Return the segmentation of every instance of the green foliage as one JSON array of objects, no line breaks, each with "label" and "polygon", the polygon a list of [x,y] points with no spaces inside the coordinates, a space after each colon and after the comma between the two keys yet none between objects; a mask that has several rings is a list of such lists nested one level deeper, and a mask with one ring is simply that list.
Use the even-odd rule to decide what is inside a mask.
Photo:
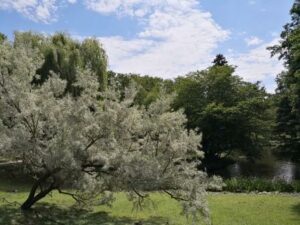
[{"label": "green foliage", "polygon": [[16,32],[15,35],[14,45],[16,48],[22,46],[29,48],[36,49],[40,52],[44,59],[44,63],[37,69],[37,73],[41,77],[33,79],[33,83],[38,84],[43,84],[48,79],[51,72],[58,74],[63,79],[67,81],[66,93],[67,92],[71,93],[76,96],[81,91],[76,87],[74,85],[77,79],[77,74],[79,69],[88,69],[97,76],[100,84],[100,87],[103,91],[107,86],[107,77],[106,73],[107,63],[107,56],[100,43],[95,39],[86,39],[81,43],[73,39],[66,34],[62,33],[57,33],[51,36],[44,36],[40,34],[29,32]]},{"label": "green foliage", "polygon": [[87,39],[82,42],[80,49],[80,54],[82,58],[82,61],[84,68],[89,69],[94,72],[97,76],[101,85],[102,90],[104,90],[107,88],[107,84],[108,80],[106,69],[107,69],[107,58],[106,54],[104,50],[100,44],[96,39]]},{"label": "green foliage", "polygon": [[233,75],[234,71],[234,67],[227,65],[220,66],[215,65],[205,70],[192,73],[185,77],[176,79],[176,85],[177,96],[174,102],[174,108],[177,109],[183,108],[188,119],[187,126],[188,129],[196,129],[203,134],[202,145],[207,159],[212,159],[227,155],[235,151],[240,151],[248,156],[253,157],[258,156],[263,147],[267,144],[268,135],[271,128],[271,123],[272,115],[269,109],[271,103],[266,92],[258,83],[254,84],[242,81],[238,76]]},{"label": "green foliage", "polygon": [[7,36],[4,34],[0,32],[0,44],[1,44],[5,41],[7,40]]},{"label": "green foliage", "polygon": [[284,26],[284,30],[281,34],[281,39],[280,44],[269,48],[272,51],[272,55],[278,55],[285,63],[287,71],[280,74],[277,79],[278,86],[277,91],[277,104],[278,108],[277,113],[277,121],[276,132],[278,136],[279,143],[278,144],[278,150],[295,160],[300,160],[300,1],[296,0],[291,10],[292,21]]},{"label": "green foliage", "polygon": [[231,178],[233,179],[228,179],[223,182],[225,182],[225,186],[223,188],[224,191],[235,192],[279,192],[296,193],[300,193],[300,181],[294,181],[290,183],[285,182],[287,181],[277,180],[270,180],[255,178]]},{"label": "green foliage", "polygon": [[108,74],[110,84],[115,83],[118,89],[123,92],[127,88],[132,84],[136,85],[138,90],[135,98],[134,103],[135,104],[148,107],[152,103],[161,97],[169,94],[173,92],[174,86],[173,81],[169,80],[164,80],[160,78],[147,76],[142,76],[135,74],[128,74],[114,73],[113,71],[109,71]]},{"label": "green foliage", "polygon": [[[78,202],[79,206],[88,206],[95,203],[109,205],[114,200],[113,194],[122,191],[128,194],[128,199],[141,207],[153,191],[165,193],[182,204],[182,212],[191,217],[191,222],[209,220],[209,213],[206,201],[206,188],[209,182],[206,173],[196,169],[201,161],[193,161],[194,158],[202,159],[203,155],[198,149],[201,136],[192,130],[188,132],[185,128],[186,117],[181,111],[175,112],[171,109],[172,98],[168,95],[150,104],[147,108],[134,105],[136,91],[133,87],[125,88],[122,98],[120,92],[111,87],[100,93],[98,80],[89,68],[77,71],[74,86],[80,88],[81,94],[75,97],[65,92],[68,82],[52,72],[42,85],[32,85],[32,80],[37,76],[36,71],[44,62],[41,57],[40,51],[33,46],[40,44],[39,35],[27,42],[23,41],[17,42],[12,46],[8,43],[0,46],[0,157],[19,160],[25,172],[34,179],[31,190],[26,201],[22,204],[21,209],[28,210],[36,203],[53,191],[57,191],[63,194],[71,196]],[[63,48],[69,40],[62,35],[52,37],[52,41],[63,49],[57,56],[62,56],[63,60],[55,61],[67,64],[72,57],[63,57],[70,52]],[[69,68],[63,66],[59,65],[59,68]],[[65,190],[66,186],[72,190]],[[68,45],[71,49],[73,44]]]}]

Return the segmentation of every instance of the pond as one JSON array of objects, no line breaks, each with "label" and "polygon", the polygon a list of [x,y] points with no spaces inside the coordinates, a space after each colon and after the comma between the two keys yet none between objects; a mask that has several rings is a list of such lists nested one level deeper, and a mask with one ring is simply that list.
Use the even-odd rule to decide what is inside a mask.
[{"label": "pond", "polygon": [[226,168],[219,169],[213,172],[214,174],[222,176],[223,178],[246,177],[251,177],[262,178],[272,180],[283,180],[287,182],[291,182],[295,180],[300,180],[300,163],[295,163],[288,160],[278,159],[274,156],[269,154],[269,155],[265,156],[261,159],[256,161],[239,160],[233,164],[225,167]]}]

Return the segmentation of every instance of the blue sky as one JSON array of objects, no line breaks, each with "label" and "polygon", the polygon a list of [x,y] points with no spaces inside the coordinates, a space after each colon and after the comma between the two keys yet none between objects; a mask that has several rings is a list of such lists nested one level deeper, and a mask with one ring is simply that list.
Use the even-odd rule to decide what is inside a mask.
[{"label": "blue sky", "polygon": [[283,69],[282,63],[275,59],[271,59],[266,47],[277,43],[283,25],[290,20],[289,12],[294,0],[13,0],[0,0],[0,31],[13,38],[13,31],[26,31],[31,30],[49,34],[59,31],[64,31],[81,40],[88,37],[98,38],[106,50],[109,57],[109,67],[117,72],[129,72],[152,75],[167,78],[173,78],[180,75],[209,66],[215,54],[222,53],[227,57],[230,63],[238,66],[236,73],[248,81],[254,82],[258,80],[262,82],[270,92],[275,90],[275,76]]}]

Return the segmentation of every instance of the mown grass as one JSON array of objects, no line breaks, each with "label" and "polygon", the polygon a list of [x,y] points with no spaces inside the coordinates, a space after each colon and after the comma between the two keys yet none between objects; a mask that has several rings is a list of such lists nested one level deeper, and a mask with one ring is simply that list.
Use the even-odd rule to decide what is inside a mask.
[{"label": "mown grass", "polygon": [[[167,196],[156,193],[151,194],[151,199],[156,207],[152,206],[141,211],[134,211],[131,203],[127,200],[126,196],[122,193],[116,195],[116,200],[112,208],[101,206],[97,206],[87,211],[83,210],[79,210],[73,207],[74,202],[70,197],[54,193],[46,198],[36,205],[32,211],[23,214],[19,209],[19,205],[27,197],[29,186],[11,181],[4,180],[0,178],[0,225],[70,225],[132,225],[138,221],[142,221],[144,225],[187,225],[186,218],[180,214],[180,205],[175,201]],[[213,193],[208,196],[211,218],[213,225],[298,225],[300,220],[300,195],[277,195],[235,194]]]},{"label": "mown grass", "polygon": [[[96,206],[89,210],[79,210],[74,207],[74,202],[69,196],[61,195],[55,192],[37,204],[31,212],[22,213],[18,206],[26,199],[30,187],[29,180],[20,175],[20,171],[17,171],[15,167],[0,168],[0,225],[106,225],[132,225],[138,221],[142,221],[144,225],[184,225],[188,224],[186,218],[181,215],[181,209],[179,204],[168,196],[157,193],[151,194],[151,199],[155,206],[149,204],[149,208],[146,208],[142,211],[133,211],[132,203],[127,200],[125,194],[121,193],[117,194],[112,208],[101,206]],[[211,213],[211,220],[213,225],[300,225],[300,195],[274,194],[263,195],[255,194],[239,194],[211,193],[208,197],[209,206]]]}]

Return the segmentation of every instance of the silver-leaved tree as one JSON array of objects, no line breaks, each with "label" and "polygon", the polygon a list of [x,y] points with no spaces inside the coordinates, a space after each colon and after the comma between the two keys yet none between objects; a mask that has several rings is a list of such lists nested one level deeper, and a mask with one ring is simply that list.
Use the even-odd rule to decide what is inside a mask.
[{"label": "silver-leaved tree", "polygon": [[182,112],[175,112],[170,109],[170,98],[162,98],[144,110],[133,105],[135,90],[129,88],[121,99],[117,91],[112,88],[103,93],[99,93],[97,77],[88,71],[79,71],[76,85],[81,89],[80,97],[72,97],[65,93],[66,82],[54,74],[42,85],[36,86],[32,84],[32,79],[39,79],[35,72],[42,62],[38,51],[25,45],[15,47],[8,43],[0,44],[0,154],[8,158],[20,160],[26,172],[35,179],[27,199],[21,206],[23,210],[27,210],[38,201],[54,190],[72,196],[78,203],[83,204],[87,202],[109,203],[113,192],[124,192],[138,204],[142,204],[150,192],[162,192],[181,202],[185,213],[192,216],[194,221],[208,214],[205,198],[205,191],[208,182],[205,173],[196,170],[197,162],[193,159],[201,157],[202,153],[198,150],[199,136],[193,131],[187,131],[184,127],[186,120]]}]

